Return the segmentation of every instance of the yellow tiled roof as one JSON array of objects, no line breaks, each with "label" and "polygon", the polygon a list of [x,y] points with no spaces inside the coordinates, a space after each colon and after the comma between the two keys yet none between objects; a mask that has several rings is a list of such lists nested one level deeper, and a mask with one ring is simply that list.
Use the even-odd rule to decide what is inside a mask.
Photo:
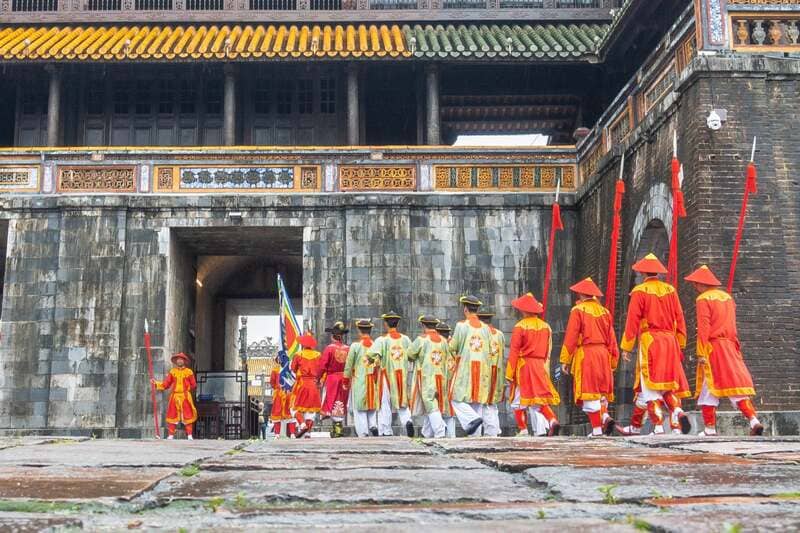
[{"label": "yellow tiled roof", "polygon": [[59,60],[127,60],[288,58],[379,57],[409,57],[413,54],[406,47],[403,32],[398,25],[291,25],[189,25],[178,26],[44,27],[40,26],[8,27],[0,29],[0,58],[8,60]]}]

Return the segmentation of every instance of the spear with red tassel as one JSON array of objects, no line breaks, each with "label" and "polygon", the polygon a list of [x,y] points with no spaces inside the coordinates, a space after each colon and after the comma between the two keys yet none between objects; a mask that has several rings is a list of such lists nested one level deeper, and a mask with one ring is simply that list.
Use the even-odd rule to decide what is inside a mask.
[{"label": "spear with red tassel", "polygon": [[731,263],[727,287],[729,294],[732,290],[740,245],[743,233],[749,195],[757,193],[757,170],[754,161],[757,140],[754,136],[750,161],[747,167],[745,189],[741,207]]},{"label": "spear with red tassel", "polygon": [[673,157],[671,163],[671,170],[672,178],[671,183],[673,202],[672,230],[670,238],[670,248],[669,252],[667,281],[677,288],[678,278],[678,219],[686,216],[683,193],[681,189],[683,178],[683,168],[677,157],[677,134],[675,131],[673,139]]},{"label": "spear with red tassel", "polygon": [[623,152],[621,158],[619,176],[615,186],[615,196],[613,210],[611,241],[610,245],[608,274],[606,288],[606,305],[613,323],[616,299],[616,284],[617,264],[618,246],[621,224],[621,212],[622,202],[625,191],[625,186],[623,178],[625,159],[625,153]]},{"label": "spear with red tassel", "polygon": [[549,287],[551,276],[556,232],[564,229],[563,223],[561,218],[560,207],[558,201],[560,193],[560,178],[557,183],[555,198],[552,208],[552,215],[549,239],[548,255],[547,259],[542,299],[543,312],[541,316],[545,316],[547,307]]},{"label": "spear with red tassel", "polygon": [[157,403],[156,396],[156,387],[154,383],[154,370],[151,349],[151,339],[147,319],[145,319],[144,328],[144,340],[146,352],[148,360],[148,367],[151,389],[151,398],[153,406],[154,427],[155,431],[155,438],[160,438]]}]

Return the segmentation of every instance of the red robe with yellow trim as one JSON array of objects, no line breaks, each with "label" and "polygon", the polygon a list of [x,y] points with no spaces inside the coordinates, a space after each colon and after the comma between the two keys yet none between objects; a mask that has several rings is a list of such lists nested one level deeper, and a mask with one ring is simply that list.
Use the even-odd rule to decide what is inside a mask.
[{"label": "red robe with yellow trim", "polygon": [[273,393],[273,401],[270,419],[273,422],[278,422],[291,418],[289,397],[290,393],[282,388],[280,381],[280,375],[281,367],[278,363],[274,363],[271,374],[270,381]]},{"label": "red robe with yellow trim", "polygon": [[753,382],[742,356],[737,332],[735,303],[728,293],[720,289],[711,289],[700,294],[696,299],[697,321],[697,357],[705,358],[705,362],[697,363],[696,395],[700,394],[704,382],[715,397],[740,396],[753,396],[755,392]]},{"label": "red robe with yellow trim", "polygon": [[349,346],[337,340],[328,345],[322,353],[320,364],[321,380],[324,384],[325,390],[325,399],[321,409],[322,416],[344,417],[347,410],[349,392],[344,386],[344,371],[348,356]]},{"label": "red robe with yellow trim", "polygon": [[571,310],[560,356],[560,363],[572,366],[570,371],[573,377],[574,395],[576,402],[586,400],[598,400],[605,397],[612,402],[614,388],[613,371],[618,365],[619,353],[611,316],[607,310],[596,298],[579,301]]},{"label": "red robe with yellow trim", "polygon": [[518,322],[514,328],[511,336],[509,356],[506,371],[506,379],[510,381],[512,386],[510,397],[514,397],[515,392],[514,387],[519,387],[521,406],[556,404],[560,404],[560,398],[550,378],[549,360],[552,347],[552,332],[550,327],[545,321],[538,317],[527,317]]},{"label": "red robe with yellow trim", "polygon": [[640,379],[643,377],[648,388],[655,391],[673,391],[677,397],[683,398],[691,396],[689,386],[682,364],[683,355],[680,350],[686,346],[686,328],[684,314],[676,291],[673,286],[654,277],[650,277],[635,287],[631,293],[625,330],[621,345],[622,350],[628,352],[632,351],[638,339],[639,347],[639,355],[637,359],[635,391],[641,391]]},{"label": "red robe with yellow trim", "polygon": [[292,360],[291,365],[291,369],[295,372],[296,380],[292,393],[291,400],[292,409],[300,412],[313,413],[319,412],[321,407],[321,399],[318,385],[318,381],[321,373],[320,368],[321,356],[319,352],[309,349],[304,348],[301,352],[297,353]]},{"label": "red robe with yellow trim", "polygon": [[168,404],[166,415],[166,422],[169,424],[176,424],[180,422],[187,424],[193,424],[197,419],[197,411],[192,396],[191,391],[197,388],[196,381],[192,370],[185,367],[182,368],[174,367],[170,371],[163,382],[156,382],[157,389],[161,391],[172,388]]}]

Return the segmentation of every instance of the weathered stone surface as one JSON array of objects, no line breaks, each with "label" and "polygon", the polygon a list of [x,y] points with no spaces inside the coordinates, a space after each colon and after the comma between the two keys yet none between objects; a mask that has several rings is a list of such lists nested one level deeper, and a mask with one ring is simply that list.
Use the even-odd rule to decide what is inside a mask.
[{"label": "weathered stone surface", "polygon": [[698,531],[742,531],[753,532],[794,531],[800,530],[800,504],[788,502],[774,502],[759,504],[748,504],[739,502],[737,514],[720,514],[730,509],[717,505],[693,506],[683,506],[676,508],[671,512],[641,515],[639,519],[656,530],[660,530],[678,533],[694,533]]},{"label": "weathered stone surface", "polygon": [[26,513],[3,513],[0,517],[0,530],[18,533],[34,533],[46,530],[59,529],[82,528],[83,523],[80,519],[74,518],[54,516],[44,516]]},{"label": "weathered stone surface", "polygon": [[250,452],[263,453],[270,453],[331,454],[341,455],[346,454],[406,454],[429,455],[430,451],[426,447],[406,438],[400,437],[383,437],[378,439],[362,438],[321,439],[311,442],[286,439],[263,441],[248,444],[243,450]]},{"label": "weathered stone surface", "polygon": [[431,455],[389,452],[383,453],[339,453],[335,451],[308,453],[284,453],[270,452],[255,453],[247,451],[240,453],[219,457],[203,461],[202,468],[208,470],[275,470],[279,471],[312,469],[319,470],[347,470],[358,468],[413,470],[443,469],[458,470],[484,469],[484,465],[477,461],[465,458],[444,458]]},{"label": "weathered stone surface", "polygon": [[794,492],[800,488],[800,467],[793,465],[762,465],[721,464],[659,465],[574,469],[566,467],[545,467],[526,470],[525,474],[540,483],[546,484],[550,490],[571,501],[603,501],[608,498],[603,491],[613,485],[612,495],[617,499],[625,501],[639,501],[655,497],[685,497],[709,495],[769,495]]},{"label": "weathered stone surface", "polygon": [[159,481],[173,473],[174,469],[164,468],[120,468],[57,466],[38,468],[14,467],[0,466],[0,499],[14,498],[52,500],[95,500],[101,498],[115,498],[130,499],[153,486]]},{"label": "weathered stone surface", "polygon": [[753,438],[754,439],[724,440],[718,441],[714,438],[708,441],[677,444],[673,448],[699,452],[711,452],[719,454],[743,456],[759,458],[766,454],[772,456],[785,454],[797,456],[800,452],[800,438],[774,439],[769,440]]}]

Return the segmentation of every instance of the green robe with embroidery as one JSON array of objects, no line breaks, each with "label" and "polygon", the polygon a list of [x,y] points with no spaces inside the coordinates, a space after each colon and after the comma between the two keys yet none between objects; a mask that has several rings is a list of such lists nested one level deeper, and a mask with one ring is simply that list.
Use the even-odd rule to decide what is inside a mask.
[{"label": "green robe with embroidery", "polygon": [[490,364],[491,334],[488,326],[478,321],[477,327],[466,320],[458,323],[455,328],[449,344],[450,348],[458,362],[452,387],[452,401],[460,402],[486,404],[489,397],[491,371]]},{"label": "green robe with embroidery", "polygon": [[491,349],[489,361],[490,367],[490,386],[493,382],[492,394],[489,399],[489,404],[500,404],[503,400],[505,385],[505,372],[507,360],[505,356],[505,338],[502,332],[489,326],[491,338]]},{"label": "green robe with embroidery", "polygon": [[447,354],[447,340],[443,337],[439,337],[440,341],[434,341],[427,333],[416,338],[408,350],[408,358],[416,363],[415,369],[414,382],[412,387],[411,406],[415,413],[430,413],[435,411],[446,412],[448,405]]},{"label": "green robe with embroidery", "polygon": [[388,392],[390,395],[392,411],[395,412],[400,408],[408,407],[408,362],[407,351],[411,344],[411,340],[405,335],[397,333],[397,338],[393,338],[389,333],[377,339],[371,350],[381,355],[381,373],[384,374],[389,384],[389,391],[385,390],[385,384],[381,386],[384,394]]},{"label": "green robe with embroidery", "polygon": [[379,401],[377,385],[374,374],[379,367],[379,356],[370,352],[375,348],[374,342],[368,347],[364,346],[363,341],[358,341],[351,344],[348,354],[343,377],[350,380],[350,388],[352,392],[351,402],[354,410],[364,411],[375,410],[379,407]]}]

